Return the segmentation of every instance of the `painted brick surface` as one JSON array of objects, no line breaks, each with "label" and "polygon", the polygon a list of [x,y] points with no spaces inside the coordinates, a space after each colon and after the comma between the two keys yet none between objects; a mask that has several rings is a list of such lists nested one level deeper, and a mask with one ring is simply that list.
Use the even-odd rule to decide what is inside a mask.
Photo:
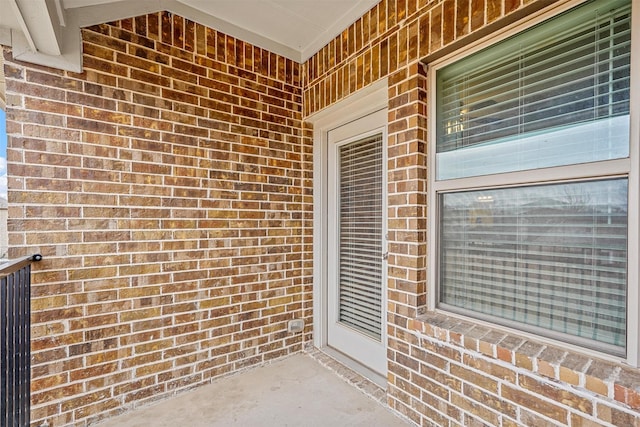
[{"label": "painted brick surface", "polygon": [[[48,419],[50,426],[81,425],[209,381],[217,376],[297,352],[311,339],[311,211],[311,133],[302,121],[301,65],[174,15],[158,13],[89,28],[83,31],[84,71],[81,75],[15,62],[6,49],[11,258],[39,252],[45,256],[33,274],[33,349],[32,425]],[[288,319],[304,318],[308,326],[303,334],[287,334]]]},{"label": "painted brick surface", "polygon": [[428,89],[428,69],[422,62],[442,53],[462,49],[470,41],[527,16],[530,12],[558,2],[542,0],[383,0],[308,61],[304,70],[308,83],[305,87],[304,112],[310,114],[332,105],[380,78],[387,77],[389,82],[388,159],[389,274],[388,283],[388,404],[420,426],[612,426],[640,426],[640,371],[617,363],[597,359],[449,317],[424,311],[428,295],[427,252],[432,225],[427,215],[428,185],[428,106],[431,101]]}]

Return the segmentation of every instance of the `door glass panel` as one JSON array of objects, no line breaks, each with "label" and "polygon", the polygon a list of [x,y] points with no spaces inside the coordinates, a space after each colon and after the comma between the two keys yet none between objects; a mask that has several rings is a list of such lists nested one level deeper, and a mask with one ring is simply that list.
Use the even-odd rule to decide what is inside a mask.
[{"label": "door glass panel", "polygon": [[377,340],[382,338],[382,255],[383,251],[382,244],[383,215],[382,208],[383,181],[382,170],[382,135],[378,134],[339,147],[339,302],[338,319],[340,323]]}]

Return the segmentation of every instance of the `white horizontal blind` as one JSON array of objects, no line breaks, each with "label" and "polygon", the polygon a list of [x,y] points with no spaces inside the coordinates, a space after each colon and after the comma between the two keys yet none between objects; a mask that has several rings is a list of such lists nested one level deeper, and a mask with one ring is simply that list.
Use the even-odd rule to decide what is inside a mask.
[{"label": "white horizontal blind", "polygon": [[440,307],[557,338],[558,334],[567,336],[562,339],[615,354],[623,354],[626,338],[627,239],[627,179],[608,180],[454,193],[441,195]]},{"label": "white horizontal blind", "polygon": [[505,41],[438,70],[437,131],[437,180],[448,179],[628,157],[630,64],[630,1],[592,4],[537,26]]},{"label": "white horizontal blind", "polygon": [[382,135],[378,134],[339,147],[340,174],[339,203],[339,322],[359,331],[377,340],[381,340],[382,298],[382,184]]}]

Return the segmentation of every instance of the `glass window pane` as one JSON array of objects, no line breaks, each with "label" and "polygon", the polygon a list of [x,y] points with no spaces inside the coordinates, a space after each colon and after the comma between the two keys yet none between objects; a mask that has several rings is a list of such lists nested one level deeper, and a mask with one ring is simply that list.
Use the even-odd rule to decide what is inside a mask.
[{"label": "glass window pane", "polygon": [[542,24],[507,40],[452,64],[437,71],[437,162],[436,173],[439,180],[549,167],[629,157],[630,21],[630,2],[607,3],[599,9],[592,4]]},{"label": "glass window pane", "polygon": [[452,193],[440,195],[440,307],[543,334],[565,334],[571,341],[615,354],[624,354],[626,339],[627,238],[627,179],[608,180]]}]

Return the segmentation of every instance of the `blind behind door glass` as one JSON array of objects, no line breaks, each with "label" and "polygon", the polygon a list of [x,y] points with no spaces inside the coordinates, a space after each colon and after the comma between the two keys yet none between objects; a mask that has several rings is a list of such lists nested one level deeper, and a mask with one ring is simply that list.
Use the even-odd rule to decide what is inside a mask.
[{"label": "blind behind door glass", "polygon": [[382,135],[378,134],[339,147],[339,290],[339,322],[377,340],[381,340],[382,330],[382,197],[383,190],[382,161]]}]

